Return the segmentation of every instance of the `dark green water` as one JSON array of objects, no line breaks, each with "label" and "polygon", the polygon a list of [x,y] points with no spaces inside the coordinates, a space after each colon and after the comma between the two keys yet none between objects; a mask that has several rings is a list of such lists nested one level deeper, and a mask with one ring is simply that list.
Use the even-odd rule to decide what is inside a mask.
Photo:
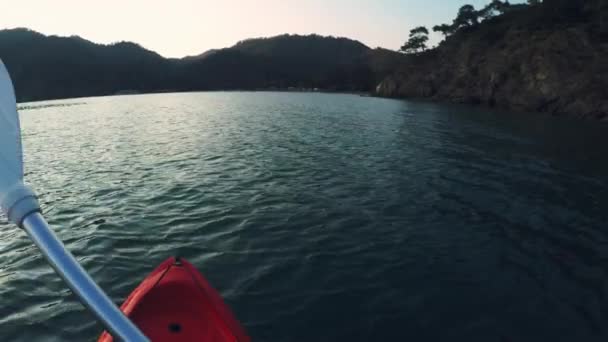
[{"label": "dark green water", "polygon": [[[28,180],[40,194],[48,218],[66,244],[116,302],[121,302],[146,274],[167,257],[178,254],[191,260],[224,296],[255,341],[605,341],[608,337],[608,126],[535,116],[491,112],[482,109],[341,95],[279,93],[194,93],[98,98],[28,105],[21,111]],[[33,341],[92,340],[102,331],[64,287],[20,230],[2,221],[0,228],[0,337],[4,341]]]}]

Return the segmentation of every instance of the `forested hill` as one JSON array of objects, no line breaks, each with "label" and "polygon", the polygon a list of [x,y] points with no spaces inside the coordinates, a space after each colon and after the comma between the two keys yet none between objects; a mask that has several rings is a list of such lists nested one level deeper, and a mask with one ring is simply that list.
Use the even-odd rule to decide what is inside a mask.
[{"label": "forested hill", "polygon": [[317,88],[325,90],[352,91],[369,91],[394,68],[403,56],[395,52],[379,49],[373,50],[359,42],[350,39],[318,36],[281,35],[276,37],[244,40],[229,48],[209,51],[199,55],[178,59],[167,59],[134,43],[122,42],[109,45],[96,44],[76,36],[68,37],[47,36],[27,29],[0,30],[0,57],[6,65],[13,79],[19,101],[25,101],[116,94],[126,92],[190,91],[203,90]]},{"label": "forested hill", "polygon": [[[608,0],[558,0],[528,1],[529,5],[509,5],[508,1],[493,0],[485,9],[477,10],[470,5],[463,6],[451,25],[447,24],[435,26],[434,30],[443,31],[447,38],[436,48],[420,52],[409,53],[395,72],[384,80],[377,88],[378,94],[386,96],[424,98],[495,106],[517,110],[546,112],[556,115],[567,114],[580,117],[608,120]],[[414,39],[427,30],[420,28],[411,34]],[[413,39],[406,47],[415,46],[420,42]]]}]

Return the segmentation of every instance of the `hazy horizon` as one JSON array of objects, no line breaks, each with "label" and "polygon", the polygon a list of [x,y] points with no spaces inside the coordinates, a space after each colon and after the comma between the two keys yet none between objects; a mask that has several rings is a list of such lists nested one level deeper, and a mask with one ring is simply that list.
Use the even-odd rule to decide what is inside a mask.
[{"label": "hazy horizon", "polygon": [[[404,0],[380,0],[376,1],[354,0],[337,0],[327,3],[320,0],[311,0],[304,2],[285,0],[235,1],[214,2],[207,0],[178,0],[161,4],[138,0],[126,2],[111,0],[100,3],[83,2],[74,0],[40,1],[32,0],[22,0],[11,5],[11,11],[5,11],[1,20],[3,29],[23,27],[48,35],[70,36],[76,35],[96,43],[108,44],[120,41],[132,41],[165,57],[181,57],[200,54],[208,50],[228,47],[243,39],[274,36],[282,34],[315,34],[345,37],[358,40],[372,48],[379,47],[397,50],[407,38],[410,28],[422,25],[430,27],[436,24],[451,22],[460,6],[466,3],[474,4],[478,8],[487,4],[489,0],[448,0],[444,1]],[[439,42],[439,35],[431,34],[431,44]]]}]

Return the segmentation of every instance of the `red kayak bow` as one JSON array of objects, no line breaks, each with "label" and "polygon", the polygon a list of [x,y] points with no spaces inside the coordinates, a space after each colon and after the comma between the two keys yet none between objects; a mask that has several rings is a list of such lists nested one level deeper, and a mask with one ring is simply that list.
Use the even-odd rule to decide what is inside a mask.
[{"label": "red kayak bow", "polygon": [[[133,291],[120,308],[142,331],[153,342],[173,341],[178,342],[188,341],[239,342],[250,342],[249,338],[219,294],[191,264],[183,259],[172,257],[161,264]],[[105,331],[97,341],[102,342],[110,342],[114,339]]]}]

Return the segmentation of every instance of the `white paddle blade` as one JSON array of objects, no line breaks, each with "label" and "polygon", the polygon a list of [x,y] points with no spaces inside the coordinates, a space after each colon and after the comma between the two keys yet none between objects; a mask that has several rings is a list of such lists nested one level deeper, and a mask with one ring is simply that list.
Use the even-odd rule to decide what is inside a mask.
[{"label": "white paddle blade", "polygon": [[15,95],[12,82],[5,66],[0,59],[0,195],[11,186],[22,181],[23,173],[23,168],[21,138],[19,119],[17,111]]},{"label": "white paddle blade", "polygon": [[0,206],[9,219],[9,220],[21,226],[23,218],[31,213],[39,210],[39,205],[32,190],[23,185],[23,162],[20,127],[14,90],[10,77],[4,64],[0,59]]}]

